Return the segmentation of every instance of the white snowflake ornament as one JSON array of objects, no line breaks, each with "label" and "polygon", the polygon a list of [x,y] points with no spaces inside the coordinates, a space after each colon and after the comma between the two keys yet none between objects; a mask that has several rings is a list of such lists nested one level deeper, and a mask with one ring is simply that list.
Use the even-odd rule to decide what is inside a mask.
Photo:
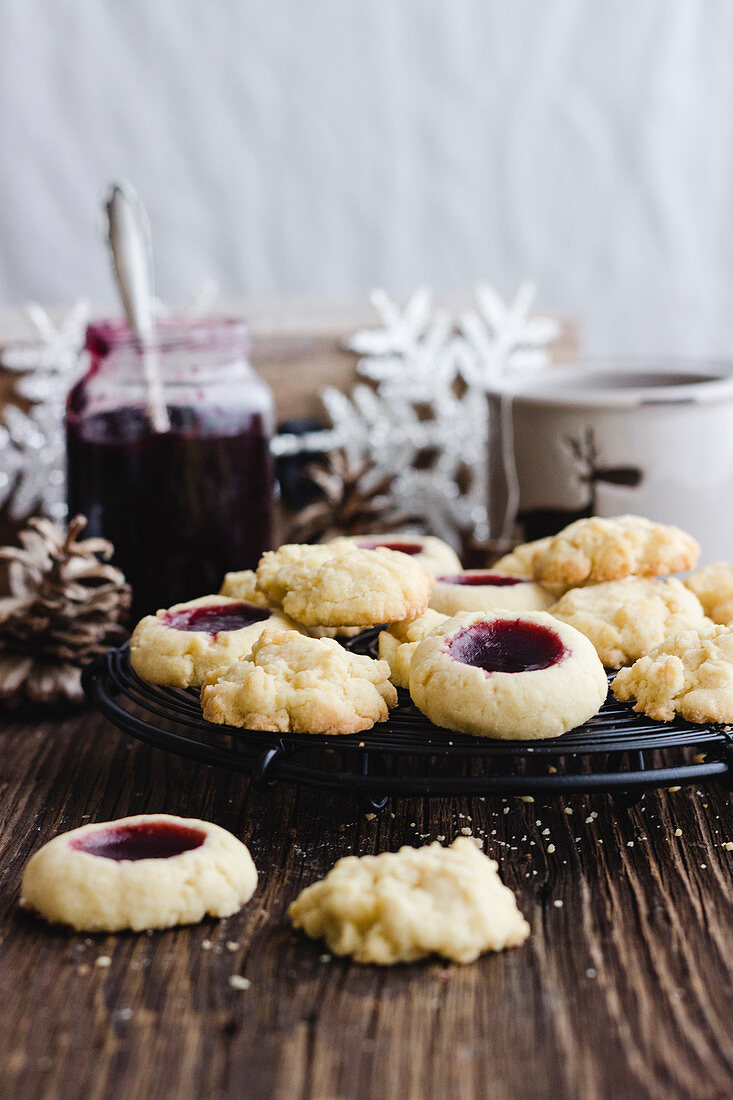
[{"label": "white snowflake ornament", "polygon": [[321,394],[332,427],[302,436],[280,435],[273,443],[277,455],[344,447],[353,459],[369,458],[379,472],[394,475],[392,494],[407,513],[423,515],[427,529],[458,545],[461,532],[480,540],[488,538],[488,394],[518,373],[545,366],[549,360],[547,345],[559,332],[553,319],[529,314],[535,289],[525,282],[507,305],[492,288],[482,283],[475,291],[476,307],[455,319],[444,309],[433,310],[431,291],[424,287],[416,291],[402,310],[382,291],[375,291],[370,298],[382,326],[360,331],[345,341],[345,346],[358,353],[357,374],[372,384],[358,383],[348,396],[330,387]]},{"label": "white snowflake ornament", "polygon": [[[31,302],[26,308],[26,313],[38,336],[38,342],[7,345],[0,355],[0,367],[19,375],[13,386],[11,400],[2,411],[0,425],[0,505],[6,505],[11,519],[20,520],[39,512],[57,521],[65,519],[65,453],[64,408],[67,393],[81,372],[79,356],[89,315],[89,303],[80,299],[57,324],[40,305]],[[31,405],[27,411],[13,403],[13,397]]]}]

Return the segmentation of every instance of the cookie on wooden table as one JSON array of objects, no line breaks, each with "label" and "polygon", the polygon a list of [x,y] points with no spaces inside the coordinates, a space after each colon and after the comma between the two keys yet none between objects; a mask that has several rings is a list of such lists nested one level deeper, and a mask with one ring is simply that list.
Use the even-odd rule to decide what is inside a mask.
[{"label": "cookie on wooden table", "polygon": [[289,908],[288,915],[294,926],[313,939],[323,938],[334,955],[350,955],[357,963],[383,965],[412,962],[436,954],[459,963],[470,963],[487,951],[497,951],[522,944],[529,934],[529,927],[517,906],[513,893],[500,881],[497,863],[483,854],[472,840],[461,836],[448,848],[436,842],[421,848],[403,847],[396,853],[341,858],[323,880],[305,888]]},{"label": "cookie on wooden table", "polygon": [[109,822],[89,824],[57,836],[32,856],[23,873],[20,904],[52,922],[89,932],[155,929],[200,922],[205,916],[226,917],[238,911],[252,896],[257,886],[257,873],[247,847],[229,832],[210,822],[158,814],[133,816]]}]

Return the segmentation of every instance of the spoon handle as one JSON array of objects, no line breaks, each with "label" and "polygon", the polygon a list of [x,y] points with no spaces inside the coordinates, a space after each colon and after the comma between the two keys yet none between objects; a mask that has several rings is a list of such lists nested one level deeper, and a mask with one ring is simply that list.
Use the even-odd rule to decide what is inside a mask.
[{"label": "spoon handle", "polygon": [[156,333],[153,264],[150,227],[144,207],[134,187],[128,181],[115,181],[108,189],[105,201],[108,223],[108,239],[115,278],[129,326],[139,336],[142,349],[142,364],[147,390],[148,411],[155,432],[165,432],[171,429],[164,398],[159,359],[155,338]]}]

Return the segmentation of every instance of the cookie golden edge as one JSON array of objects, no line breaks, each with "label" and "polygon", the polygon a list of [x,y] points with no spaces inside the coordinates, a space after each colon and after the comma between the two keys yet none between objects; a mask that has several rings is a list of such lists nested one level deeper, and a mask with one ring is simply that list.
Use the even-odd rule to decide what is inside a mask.
[{"label": "cookie golden edge", "polygon": [[[481,737],[503,740],[540,740],[557,737],[581,725],[596,714],[607,697],[608,683],[605,671],[591,642],[579,631],[545,612],[498,612],[465,612],[448,619],[417,646],[410,663],[409,688],[413,703],[437,726]],[[568,653],[564,658],[544,669],[515,672],[486,672],[481,668],[462,663],[449,655],[448,646],[454,636],[471,625],[501,620],[524,621],[546,627],[557,635]]]},{"label": "cookie golden edge", "polygon": [[497,863],[482,853],[472,839],[460,836],[447,848],[437,842],[418,848],[404,846],[395,853],[386,852],[375,856],[350,856],[339,860],[323,879],[305,888],[287,910],[290,921],[312,939],[323,939],[334,954],[351,956],[357,964],[385,966],[416,962],[436,955],[461,964],[473,963],[482,953],[520,946],[531,932],[519,909],[513,892],[500,880]]},{"label": "cookie golden edge", "polygon": [[[66,926],[79,932],[100,932],[139,931],[199,923],[205,917],[230,917],[253,896],[257,885],[257,872],[247,847],[230,832],[210,822],[161,814],[147,814],[91,824],[57,835],[30,857],[23,874],[20,905],[50,923]],[[112,829],[154,825],[158,822],[172,823],[205,834],[201,845],[169,857],[128,860],[111,859],[74,848],[74,843]]]},{"label": "cookie golden edge", "polygon": [[534,559],[532,564],[534,579],[543,584],[583,585],[618,580],[626,576],[658,576],[681,572],[694,568],[701,549],[695,539],[677,526],[655,522],[631,513],[615,517],[590,517],[577,520],[556,534]]},{"label": "cookie golden edge", "polygon": [[222,631],[215,635],[202,631],[177,630],[165,622],[165,615],[210,606],[225,606],[252,602],[239,597],[231,597],[220,594],[203,596],[162,609],[141,619],[134,628],[129,644],[130,660],[133,669],[143,680],[163,686],[182,687],[200,687],[204,679],[214,671],[225,668],[241,656],[245,655],[261,632],[268,626],[294,630],[296,625],[280,611],[262,604],[255,605],[258,610],[270,610],[269,617],[235,630]]},{"label": "cookie golden edge", "polygon": [[[260,634],[249,654],[226,669],[212,673],[202,684],[201,701],[203,716],[208,722],[265,732],[319,734],[335,736],[363,732],[388,719],[389,709],[397,704],[397,691],[389,679],[390,669],[388,664],[365,655],[351,653],[334,640],[312,638],[295,631],[270,630]],[[305,657],[310,668],[305,677],[301,666]]]}]

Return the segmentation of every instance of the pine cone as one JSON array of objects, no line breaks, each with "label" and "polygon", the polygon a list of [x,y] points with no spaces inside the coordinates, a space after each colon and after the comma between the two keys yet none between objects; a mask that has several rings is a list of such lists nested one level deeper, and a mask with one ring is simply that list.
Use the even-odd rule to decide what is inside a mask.
[{"label": "pine cone", "polygon": [[295,517],[287,533],[286,542],[318,542],[341,535],[358,535],[395,530],[406,523],[413,522],[415,518],[398,512],[389,494],[395,475],[380,473],[369,459],[353,462],[342,449],[329,453],[322,462],[311,464],[304,473],[322,490],[323,498],[310,505]]},{"label": "pine cone", "polygon": [[0,558],[9,562],[10,596],[0,599],[0,701],[3,705],[78,703],[82,698],[81,668],[113,643],[122,641],[127,634],[122,623],[131,602],[131,590],[120,570],[100,559],[112,556],[113,546],[101,537],[77,541],[88,520],[78,515],[65,530],[47,519],[33,518],[19,536],[22,547],[0,547]]}]

